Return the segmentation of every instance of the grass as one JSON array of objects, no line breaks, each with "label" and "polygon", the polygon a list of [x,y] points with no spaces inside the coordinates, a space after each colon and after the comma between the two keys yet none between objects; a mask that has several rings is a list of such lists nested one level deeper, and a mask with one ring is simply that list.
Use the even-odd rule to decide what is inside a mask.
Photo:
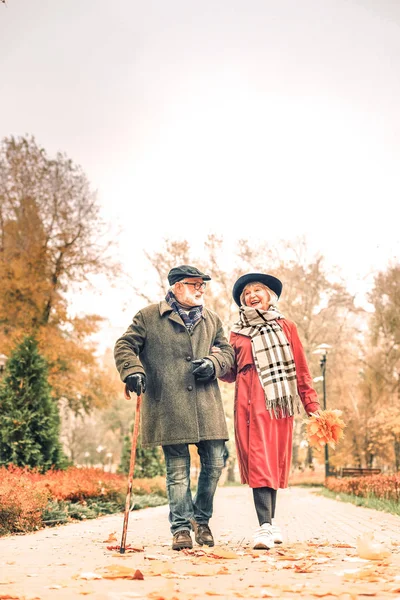
[{"label": "grass", "polygon": [[322,489],[315,492],[325,497],[344,502],[349,502],[355,505],[381,511],[400,516],[400,504],[390,500],[380,499],[373,495],[366,497],[362,497],[349,494],[339,493],[331,491],[325,488],[320,488]]},{"label": "grass", "polygon": [[313,482],[306,483],[308,482],[300,483],[293,483],[289,482],[289,487],[293,487],[312,488],[324,488],[324,484],[322,483],[311,483]]}]

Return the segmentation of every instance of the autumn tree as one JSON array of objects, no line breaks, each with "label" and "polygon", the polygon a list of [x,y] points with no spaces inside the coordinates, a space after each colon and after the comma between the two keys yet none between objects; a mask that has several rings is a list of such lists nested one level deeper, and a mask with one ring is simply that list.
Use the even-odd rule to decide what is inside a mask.
[{"label": "autumn tree", "polygon": [[0,150],[0,278],[2,282],[0,300],[0,346],[7,355],[26,332],[32,333],[38,341],[40,349],[48,361],[53,397],[66,398],[71,406],[90,406],[100,402],[107,394],[107,383],[94,356],[95,347],[89,343],[90,335],[97,330],[100,320],[96,315],[70,316],[67,294],[79,284],[87,283],[92,275],[100,273],[109,275],[116,270],[108,255],[108,245],[104,238],[105,227],[101,219],[97,200],[82,169],[61,152],[51,159],[32,137],[4,138]]},{"label": "autumn tree", "polygon": [[59,438],[60,422],[57,405],[51,397],[46,361],[39,353],[37,343],[32,337],[26,337],[11,355],[6,367],[5,376],[0,385],[0,465],[12,464],[20,466],[36,467],[42,470],[47,470],[53,467],[59,468],[66,465],[66,460],[62,450]]},{"label": "autumn tree", "polygon": [[369,296],[369,300],[373,308],[370,319],[369,338],[368,342],[363,349],[363,364],[361,372],[361,390],[364,400],[364,419],[368,433],[363,449],[366,462],[370,467],[375,459],[385,462],[390,461],[396,470],[400,470],[400,284],[400,264],[394,264],[376,275],[373,288]]}]

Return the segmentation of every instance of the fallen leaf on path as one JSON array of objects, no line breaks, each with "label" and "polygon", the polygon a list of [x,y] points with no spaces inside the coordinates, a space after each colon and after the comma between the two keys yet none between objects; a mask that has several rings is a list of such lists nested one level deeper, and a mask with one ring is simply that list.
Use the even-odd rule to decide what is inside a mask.
[{"label": "fallen leaf on path", "polygon": [[[120,555],[122,555],[125,553],[145,552],[143,547],[137,547],[129,545],[128,545],[126,546],[125,547],[125,552]],[[121,547],[120,545],[115,545],[113,546],[107,546],[107,549],[111,551],[120,551]]]},{"label": "fallen leaf on path", "polygon": [[288,585],[280,586],[280,590],[284,592],[293,593],[300,593],[305,590],[305,585],[303,584],[299,584],[295,585]]},{"label": "fallen leaf on path", "polygon": [[358,555],[362,558],[370,560],[380,560],[389,557],[391,553],[384,545],[374,540],[374,533],[373,532],[369,533],[365,533],[362,537],[357,538],[357,549]]},{"label": "fallen leaf on path", "polygon": [[312,560],[314,560],[315,564],[324,564],[329,563],[331,562],[331,558],[325,557],[316,557]]},{"label": "fallen leaf on path", "polygon": [[349,571],[344,571],[343,576],[346,581],[354,581],[356,582],[360,580],[370,582],[368,583],[386,581],[380,574],[372,570],[368,569],[356,569]]},{"label": "fallen leaf on path", "polygon": [[143,574],[140,570],[122,565],[110,565],[105,567],[101,570],[101,574],[103,578],[108,579],[124,579],[143,580],[144,578]]},{"label": "fallen leaf on path", "polygon": [[91,572],[83,572],[78,577],[79,579],[92,580],[99,579],[103,578],[99,574]]},{"label": "fallen leaf on path", "polygon": [[106,540],[103,540],[104,543],[110,543],[114,541],[117,541],[117,538],[115,534],[117,532],[111,532]]},{"label": "fallen leaf on path", "polygon": [[328,541],[324,541],[322,542],[307,542],[307,545],[313,547],[325,547],[330,545]]},{"label": "fallen leaf on path", "polygon": [[161,594],[158,592],[151,592],[147,597],[152,599],[153,600],[182,600],[179,598],[175,595],[169,595]]},{"label": "fallen leaf on path", "polygon": [[300,573],[309,573],[313,572],[314,563],[312,562],[305,562],[301,564],[295,564],[294,567],[295,572]]},{"label": "fallen leaf on path", "polygon": [[226,566],[219,567],[216,565],[209,565],[202,565],[195,570],[185,571],[184,575],[186,576],[197,577],[223,575],[229,574],[230,572]]},{"label": "fallen leaf on path", "polygon": [[353,549],[356,547],[354,546],[349,544],[343,543],[335,543],[330,545],[335,548],[349,548]]},{"label": "fallen leaf on path", "polygon": [[399,585],[395,585],[397,586],[391,587],[389,591],[392,593],[400,593],[400,587]]},{"label": "fallen leaf on path", "polygon": [[148,566],[146,566],[146,575],[155,576],[165,576],[169,574],[175,574],[176,572],[172,565],[171,560],[168,564],[166,561],[158,561],[155,560],[148,563]]},{"label": "fallen leaf on path", "polygon": [[365,562],[369,562],[367,561],[369,560],[365,559],[359,557],[349,556],[347,557],[345,557],[341,560],[349,562],[358,562],[356,563]]},{"label": "fallen leaf on path", "polygon": [[260,595],[256,597],[263,598],[274,598],[279,597],[281,596],[280,592],[278,592],[274,590],[267,590],[263,588],[263,589],[260,590]]},{"label": "fallen leaf on path", "polygon": [[276,560],[295,561],[304,560],[306,556],[304,553],[294,554],[286,553],[283,551],[278,551],[277,553]]},{"label": "fallen leaf on path", "polygon": [[329,586],[330,587],[324,588],[319,589],[321,590],[310,590],[309,593],[314,596],[319,597],[331,596],[338,597],[342,597],[344,593],[344,590],[339,588],[333,588]]},{"label": "fallen leaf on path", "polygon": [[222,548],[215,548],[215,547],[211,549],[213,550],[208,550],[206,551],[206,555],[215,558],[236,559],[240,557],[236,554],[236,553],[226,549]]},{"label": "fallen leaf on path", "polygon": [[348,591],[352,596],[358,599],[359,596],[368,596],[372,597],[377,595],[377,591],[374,591],[370,589],[364,588],[352,588]]},{"label": "fallen leaf on path", "polygon": [[53,585],[45,586],[49,589],[61,589],[67,586],[63,586],[58,584],[51,584]]}]

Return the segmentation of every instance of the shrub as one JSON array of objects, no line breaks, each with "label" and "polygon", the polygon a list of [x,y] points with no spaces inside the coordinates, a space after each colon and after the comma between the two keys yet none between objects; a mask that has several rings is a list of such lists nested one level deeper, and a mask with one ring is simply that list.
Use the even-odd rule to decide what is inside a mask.
[{"label": "shrub", "polygon": [[34,481],[30,479],[29,474],[25,469],[9,467],[11,468],[0,467],[0,535],[13,532],[27,532],[37,529],[42,526],[42,515],[48,502],[49,496],[49,492],[45,489],[37,487]]},{"label": "shrub", "polygon": [[[32,531],[46,524],[64,523],[72,519],[80,519],[93,518],[101,514],[109,514],[124,510],[127,489],[127,477],[116,474],[107,473],[99,469],[70,467],[64,471],[50,470],[43,474],[38,471],[12,466],[0,468],[0,534]],[[134,480],[132,488],[132,503],[134,508],[141,508],[165,503],[166,493],[165,480],[162,476],[150,479]]]},{"label": "shrub", "polygon": [[6,366],[5,376],[0,385],[0,464],[37,467],[44,471],[54,466],[60,468],[66,465],[66,459],[63,453],[59,438],[60,420],[57,406],[51,397],[50,386],[48,382],[48,371],[46,361],[39,353],[36,341],[30,337],[26,337],[13,352]]},{"label": "shrub", "polygon": [[326,483],[327,489],[339,493],[351,494],[355,496],[367,498],[373,496],[380,499],[391,500],[398,503],[400,500],[400,474],[395,474],[391,475],[370,475],[362,477],[337,478],[331,477],[327,478]]}]

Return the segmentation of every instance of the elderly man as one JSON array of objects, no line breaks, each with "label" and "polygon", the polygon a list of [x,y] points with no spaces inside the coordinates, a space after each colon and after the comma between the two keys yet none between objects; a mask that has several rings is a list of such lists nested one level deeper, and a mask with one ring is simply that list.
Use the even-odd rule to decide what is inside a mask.
[{"label": "elderly man", "polygon": [[[213,512],[213,499],[224,462],[224,449],[228,434],[217,378],[227,373],[233,364],[234,353],[224,334],[220,318],[202,305],[206,284],[211,278],[193,266],[181,265],[170,270],[168,277],[170,287],[164,301],[146,307],[137,313],[127,331],[117,341],[115,347],[116,366],[129,391],[138,394],[144,393],[141,429],[141,440],[144,447],[161,445],[165,456],[167,490],[170,510],[169,519],[173,536],[172,549],[192,548],[191,530],[193,526],[197,544],[213,546],[214,540],[208,524]],[[190,463],[189,444],[196,444],[201,464],[196,496],[192,498],[190,487]]]}]

